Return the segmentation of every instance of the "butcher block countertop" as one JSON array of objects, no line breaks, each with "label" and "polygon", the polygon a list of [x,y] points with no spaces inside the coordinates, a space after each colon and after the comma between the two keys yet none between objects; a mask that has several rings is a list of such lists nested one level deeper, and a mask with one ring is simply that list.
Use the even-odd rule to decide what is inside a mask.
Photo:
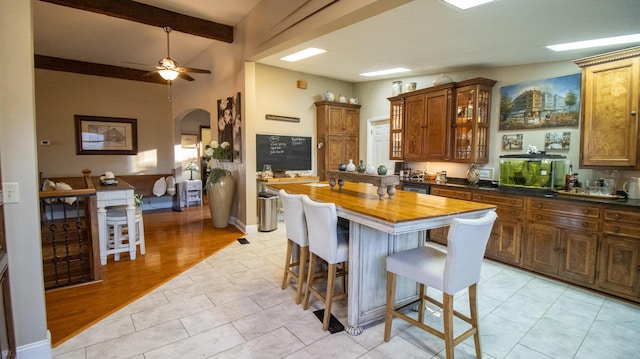
[{"label": "butcher block countertop", "polygon": [[391,223],[397,223],[443,217],[481,210],[495,209],[494,205],[467,201],[403,191],[397,191],[392,199],[380,200],[377,193],[377,188],[371,185],[360,183],[345,182],[343,187],[340,191],[336,185],[332,191],[327,181],[313,183],[294,183],[288,184],[268,183],[268,187],[276,191],[282,189],[293,194],[305,194],[313,200],[320,202],[334,202],[339,209],[369,216]]}]

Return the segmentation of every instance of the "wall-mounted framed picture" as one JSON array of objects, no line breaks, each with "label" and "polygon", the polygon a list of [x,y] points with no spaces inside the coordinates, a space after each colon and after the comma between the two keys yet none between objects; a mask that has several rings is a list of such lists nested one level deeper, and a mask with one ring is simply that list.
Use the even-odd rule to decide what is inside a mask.
[{"label": "wall-mounted framed picture", "polygon": [[521,133],[517,133],[519,134],[515,134],[503,135],[502,151],[503,150],[522,150],[523,148],[523,134]]},{"label": "wall-mounted framed picture", "polygon": [[547,132],[545,135],[545,140],[544,149],[554,151],[554,150],[563,151],[567,151],[570,149],[571,137],[571,132],[567,131],[561,132]]},{"label": "wall-mounted framed picture", "polygon": [[184,148],[196,148],[196,146],[198,142],[198,135],[188,134],[182,134],[181,137],[181,147]]},{"label": "wall-mounted framed picture", "polygon": [[137,120],[128,118],[102,117],[95,116],[75,115],[76,147],[76,154],[81,155],[134,155],[138,153],[137,140]]}]

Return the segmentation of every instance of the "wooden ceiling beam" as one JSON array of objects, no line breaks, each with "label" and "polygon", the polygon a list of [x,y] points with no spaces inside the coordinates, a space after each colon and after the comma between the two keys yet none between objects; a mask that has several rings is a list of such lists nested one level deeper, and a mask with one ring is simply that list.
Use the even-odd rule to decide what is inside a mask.
[{"label": "wooden ceiling beam", "polygon": [[167,84],[167,81],[163,79],[156,73],[151,74],[147,71],[122,67],[94,63],[65,59],[35,54],[34,57],[34,64],[35,68],[75,73],[115,78],[161,84]]},{"label": "wooden ceiling beam", "polygon": [[226,25],[178,13],[129,0],[39,0],[41,1],[54,4],[92,12],[159,27],[169,26],[176,31],[233,44],[233,26]]}]

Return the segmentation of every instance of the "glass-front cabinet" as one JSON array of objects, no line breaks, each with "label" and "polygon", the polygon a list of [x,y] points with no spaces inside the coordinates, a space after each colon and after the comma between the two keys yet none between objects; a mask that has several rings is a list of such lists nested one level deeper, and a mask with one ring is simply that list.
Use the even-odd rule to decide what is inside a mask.
[{"label": "glass-front cabinet", "polygon": [[452,142],[452,160],[459,162],[488,163],[489,158],[489,136],[491,97],[492,88],[497,81],[481,78],[474,79],[457,83],[455,112],[453,121]]},{"label": "glass-front cabinet", "polygon": [[389,152],[390,156],[390,160],[403,160],[403,137],[404,125],[403,127],[404,119],[404,97],[403,98],[390,100],[390,147]]}]

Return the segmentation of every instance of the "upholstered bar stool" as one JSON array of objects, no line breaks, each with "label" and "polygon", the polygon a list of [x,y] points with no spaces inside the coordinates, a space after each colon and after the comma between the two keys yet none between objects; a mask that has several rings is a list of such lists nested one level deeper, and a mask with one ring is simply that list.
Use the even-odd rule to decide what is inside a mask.
[{"label": "upholstered bar stool", "polygon": [[[316,202],[306,196],[302,198],[307,226],[310,256],[309,263],[309,271],[307,277],[307,284],[303,308],[308,309],[310,296],[313,295],[326,304],[323,319],[323,331],[329,328],[331,312],[331,307],[334,299],[347,298],[347,271],[348,249],[348,232],[338,230],[338,219],[334,203],[322,203]],[[317,257],[323,259],[328,265],[326,292],[324,296],[313,285],[323,278],[314,275]],[[335,280],[340,275],[343,280],[343,290],[341,294],[334,295],[334,288]],[[341,270],[338,274],[338,266],[341,262],[343,265]]]},{"label": "upholstered bar stool", "polygon": [[120,258],[120,253],[125,252],[135,253],[139,244],[140,247],[140,254],[145,254],[144,227],[142,212],[141,207],[136,207],[135,216],[135,224],[136,228],[132,231],[127,228],[127,219],[126,206],[107,207],[106,222],[109,233],[109,241],[107,245],[107,255],[114,254],[114,260],[118,261]]},{"label": "upholstered bar stool", "polygon": [[[288,284],[288,278],[291,277],[297,281],[297,289],[294,303],[299,304],[302,298],[302,290],[307,273],[306,269],[306,265],[308,254],[308,247],[309,243],[307,235],[307,226],[305,218],[302,199],[304,195],[289,194],[283,190],[279,190],[279,196],[283,209],[287,240],[287,246],[285,264],[282,285],[282,289],[286,288]],[[298,260],[294,260],[294,244],[298,246],[299,250]],[[293,270],[297,267],[297,273]]]},{"label": "upholstered bar stool", "polygon": [[[448,234],[448,243],[446,252],[429,245],[396,253],[387,257],[387,295],[384,340],[389,342],[393,317],[398,317],[440,338],[445,340],[446,359],[454,359],[454,346],[473,335],[477,357],[482,358],[478,325],[477,302],[477,285],[479,281],[482,262],[490,233],[497,215],[492,210],[480,219],[453,219]],[[396,283],[397,275],[419,282],[419,293],[418,320],[409,317],[394,308]],[[424,322],[425,299],[443,308],[444,332],[428,326]],[[468,288],[470,317],[452,309],[454,294]],[[472,327],[454,339],[453,332],[453,319],[454,315],[470,324]],[[442,303],[427,295],[425,286],[430,286],[443,292]]]}]

